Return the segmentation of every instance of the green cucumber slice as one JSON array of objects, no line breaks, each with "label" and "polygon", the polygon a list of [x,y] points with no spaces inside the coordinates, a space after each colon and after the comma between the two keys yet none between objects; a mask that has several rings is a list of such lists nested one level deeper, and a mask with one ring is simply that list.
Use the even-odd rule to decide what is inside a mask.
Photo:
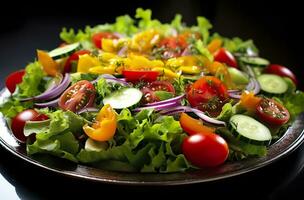
[{"label": "green cucumber slice", "polygon": [[247,75],[241,71],[235,68],[229,67],[228,66],[228,71],[230,75],[232,80],[235,84],[240,85],[238,84],[243,85],[248,84],[249,80]]},{"label": "green cucumber slice", "polygon": [[112,108],[117,109],[121,109],[130,107],[138,103],[141,99],[143,95],[141,91],[139,89],[135,88],[126,88],[119,90],[104,98],[103,100],[103,104],[110,104]]},{"label": "green cucumber slice", "polygon": [[288,85],[285,80],[281,77],[277,75],[271,74],[261,74],[257,79],[263,91],[272,94],[281,94],[285,93],[288,89]]},{"label": "green cucumber slice", "polygon": [[88,138],[85,143],[85,150],[90,151],[102,151],[107,149],[108,147],[108,143],[106,142],[101,142],[95,141],[89,138]]},{"label": "green cucumber slice", "polygon": [[80,43],[75,43],[71,44],[61,47],[55,49],[49,52],[50,57],[54,58],[52,59],[57,59],[70,56],[71,54],[80,49],[81,46]]},{"label": "green cucumber slice", "polygon": [[232,116],[229,121],[229,127],[231,131],[236,137],[245,142],[248,143],[256,145],[267,145],[271,142],[272,136],[270,130],[264,125],[258,121],[251,117],[244,115],[238,114],[233,116]]},{"label": "green cucumber slice", "polygon": [[266,66],[270,64],[271,63],[267,60],[263,58],[257,57],[241,57],[239,60],[247,64],[261,66]]}]

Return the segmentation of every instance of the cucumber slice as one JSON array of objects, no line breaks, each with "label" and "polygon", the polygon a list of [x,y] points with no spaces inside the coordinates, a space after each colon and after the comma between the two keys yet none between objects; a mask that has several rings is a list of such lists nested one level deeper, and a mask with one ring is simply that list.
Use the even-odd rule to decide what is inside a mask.
[{"label": "cucumber slice", "polygon": [[281,77],[277,75],[269,74],[261,74],[257,79],[260,84],[262,90],[265,92],[273,94],[280,94],[285,93],[288,89],[288,85],[285,80]]},{"label": "cucumber slice", "polygon": [[256,145],[267,145],[271,142],[272,136],[270,130],[264,125],[253,118],[245,115],[238,114],[231,117],[229,122],[229,126],[231,131],[236,137],[245,142]]},{"label": "cucumber slice", "polygon": [[88,138],[85,143],[85,150],[90,151],[102,151],[107,149],[108,147],[108,143],[106,142],[101,142],[95,141],[89,138]]},{"label": "cucumber slice", "polygon": [[55,49],[49,52],[50,57],[54,58],[52,59],[57,59],[69,56],[76,51],[81,47],[80,43],[74,43],[72,44],[71,44],[61,47]]},{"label": "cucumber slice", "polygon": [[228,71],[230,75],[232,80],[235,84],[240,85],[238,84],[243,85],[248,84],[249,80],[247,75],[241,71],[235,68],[229,67],[228,66]]},{"label": "cucumber slice", "polygon": [[117,109],[121,109],[125,108],[130,107],[138,103],[141,99],[143,94],[142,93],[139,89],[135,88],[125,88],[120,90],[119,90],[104,98],[103,100],[103,104],[110,104],[112,108]]},{"label": "cucumber slice", "polygon": [[263,58],[257,57],[241,57],[240,60],[241,61],[247,64],[261,66],[266,66],[270,64],[271,63],[267,60]]}]

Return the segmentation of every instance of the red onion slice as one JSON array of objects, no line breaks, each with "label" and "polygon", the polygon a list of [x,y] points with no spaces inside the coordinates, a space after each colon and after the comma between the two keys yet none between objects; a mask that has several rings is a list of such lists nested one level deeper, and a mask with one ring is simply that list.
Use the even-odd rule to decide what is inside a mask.
[{"label": "red onion slice", "polygon": [[58,105],[59,99],[56,99],[48,102],[40,103],[35,103],[34,106],[40,108],[51,107],[55,107],[53,108],[58,107]]},{"label": "red onion slice", "polygon": [[79,114],[87,112],[99,112],[99,109],[94,107],[86,107],[88,108],[84,108],[78,111],[77,114]]}]

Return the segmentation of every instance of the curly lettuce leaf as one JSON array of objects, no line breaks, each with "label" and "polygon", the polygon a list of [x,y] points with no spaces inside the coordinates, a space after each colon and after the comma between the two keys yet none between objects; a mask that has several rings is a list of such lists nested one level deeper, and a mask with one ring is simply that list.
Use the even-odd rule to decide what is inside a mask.
[{"label": "curly lettuce leaf", "polygon": [[36,62],[28,64],[25,69],[25,74],[21,83],[17,85],[17,88],[14,94],[14,96],[21,97],[19,98],[31,97],[39,94],[44,90],[44,86],[40,86],[42,85],[43,77],[45,76],[41,66],[40,63]]},{"label": "curly lettuce leaf", "polygon": [[10,99],[6,99],[5,102],[0,105],[0,112],[7,118],[12,118],[16,116],[19,112],[21,112],[26,109],[32,107],[33,103],[34,102],[20,102],[19,100],[12,98],[8,98]]}]

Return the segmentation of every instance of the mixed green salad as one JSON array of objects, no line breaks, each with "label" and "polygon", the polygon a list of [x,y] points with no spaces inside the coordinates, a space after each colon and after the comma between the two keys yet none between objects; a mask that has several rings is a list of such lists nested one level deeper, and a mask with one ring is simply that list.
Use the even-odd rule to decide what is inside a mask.
[{"label": "mixed green salad", "polygon": [[215,167],[227,162],[231,162],[267,154],[267,147],[282,136],[298,114],[304,111],[304,93],[296,89],[297,81],[295,75],[287,68],[281,65],[271,63],[266,59],[260,57],[259,52],[252,40],[243,40],[239,38],[227,38],[209,31],[213,27],[205,17],[197,17],[197,26],[187,26],[182,21],[182,16],[177,14],[171,23],[163,23],[151,17],[151,10],[138,8],[134,19],[127,15],[117,17],[115,22],[95,26],[76,31],[64,28],[60,34],[63,43],[53,50],[49,51],[37,50],[37,57],[22,70],[10,74],[6,80],[6,87],[11,94],[0,106],[0,111],[6,119],[13,135],[26,149],[28,155],[47,154],[74,162],[108,170],[131,172],[154,172],[159,173],[180,172],[193,169]]}]

